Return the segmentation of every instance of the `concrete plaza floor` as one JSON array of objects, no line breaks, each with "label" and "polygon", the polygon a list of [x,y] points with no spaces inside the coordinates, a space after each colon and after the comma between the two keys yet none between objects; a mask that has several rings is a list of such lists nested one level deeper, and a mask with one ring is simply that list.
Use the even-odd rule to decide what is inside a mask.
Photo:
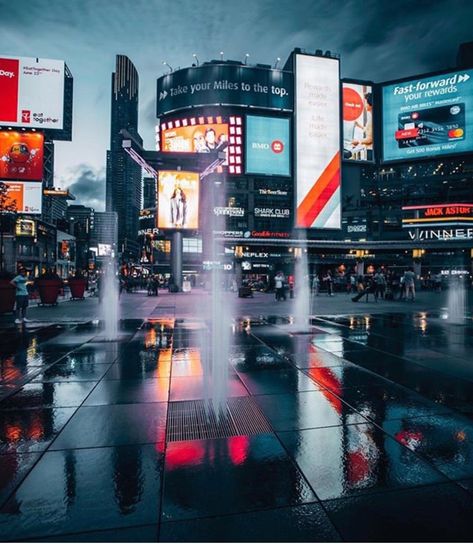
[{"label": "concrete plaza floor", "polygon": [[218,541],[471,541],[473,510],[473,410],[472,321],[451,325],[445,318],[445,294],[420,293],[417,302],[352,303],[346,295],[317,297],[310,332],[302,334],[289,323],[291,301],[276,303],[270,295],[256,294],[254,299],[239,300],[232,294],[237,319],[232,329],[227,404],[219,419],[204,399],[210,386],[202,356],[202,324],[195,316],[207,294],[198,292],[153,298],[141,293],[122,295],[122,319],[120,341],[104,342],[95,320],[100,315],[97,299],[63,303],[53,308],[31,308],[27,331],[3,330],[0,339],[0,540],[69,542]]}]

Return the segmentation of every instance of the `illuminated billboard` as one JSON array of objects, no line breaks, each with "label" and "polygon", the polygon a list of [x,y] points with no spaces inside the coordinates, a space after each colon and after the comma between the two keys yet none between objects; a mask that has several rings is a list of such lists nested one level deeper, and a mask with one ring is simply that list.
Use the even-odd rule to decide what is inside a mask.
[{"label": "illuminated billboard", "polygon": [[21,236],[30,237],[34,237],[36,234],[36,224],[34,220],[19,218],[16,221],[15,230],[15,234],[17,237]]},{"label": "illuminated billboard", "polygon": [[15,127],[50,129],[63,129],[64,88],[65,68],[64,61],[24,57],[2,57],[0,59],[0,125]]},{"label": "illuminated billboard", "polygon": [[10,131],[0,131],[0,179],[27,180],[34,180],[41,181],[43,176],[43,153],[44,138],[42,134],[38,133],[33,133]]},{"label": "illuminated billboard", "polygon": [[473,204],[469,203],[451,203],[447,204],[435,204],[429,205],[407,206],[402,208],[403,213],[402,224],[403,228],[424,227],[458,225],[470,226],[473,225]]},{"label": "illuminated billboard", "polygon": [[383,113],[383,160],[389,161],[438,156],[473,151],[473,70],[459,70],[452,72],[386,85],[382,89]]},{"label": "illuminated billboard", "polygon": [[373,161],[373,90],[371,85],[359,83],[343,82],[342,88],[343,128],[343,159],[350,161]]},{"label": "illuminated billboard", "polygon": [[158,221],[157,226],[161,229],[197,229],[199,225],[199,173],[179,171],[160,171],[158,181]]},{"label": "illuminated billboard", "polygon": [[289,119],[258,116],[246,116],[246,173],[251,174],[258,174],[290,176],[290,132]]},{"label": "illuminated billboard", "polygon": [[17,213],[34,214],[41,214],[42,210],[42,184],[34,182],[8,181],[0,181],[0,182],[7,186],[6,201],[6,206],[14,205],[14,209]]},{"label": "illuminated billboard", "polygon": [[188,153],[198,153],[225,152],[225,161],[222,166],[228,166],[229,174],[242,174],[242,142],[243,136],[242,117],[232,115],[228,116],[216,115],[196,115],[188,117],[166,120],[160,124],[159,137],[157,144],[157,149],[163,152]]},{"label": "illuminated billboard", "polygon": [[225,150],[228,144],[228,124],[224,123],[205,123],[205,124],[193,126],[177,126],[174,128],[170,128],[162,131],[162,152],[168,152],[206,153]]},{"label": "illuminated billboard", "polygon": [[325,229],[332,228],[341,228],[340,182],[341,177],[340,136],[340,96],[339,63],[338,59],[297,54],[295,58],[296,78],[295,116],[296,130],[296,162],[297,210],[296,227]]},{"label": "illuminated billboard", "polygon": [[292,111],[293,105],[293,74],[283,70],[234,64],[216,63],[211,62],[198,66],[178,70],[160,77],[157,81],[157,117],[181,109],[201,106],[220,105],[245,106],[276,110]]}]

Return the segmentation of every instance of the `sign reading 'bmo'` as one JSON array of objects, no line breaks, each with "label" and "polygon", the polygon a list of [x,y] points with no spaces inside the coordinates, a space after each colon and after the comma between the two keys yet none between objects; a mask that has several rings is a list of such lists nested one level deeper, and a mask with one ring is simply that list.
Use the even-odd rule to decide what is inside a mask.
[{"label": "sign reading 'bmo'", "polygon": [[413,227],[417,226],[422,227],[431,226],[456,225],[469,225],[473,224],[473,204],[465,203],[454,203],[450,204],[427,205],[421,206],[407,206],[402,208],[403,212],[403,220],[402,218],[403,227]]}]

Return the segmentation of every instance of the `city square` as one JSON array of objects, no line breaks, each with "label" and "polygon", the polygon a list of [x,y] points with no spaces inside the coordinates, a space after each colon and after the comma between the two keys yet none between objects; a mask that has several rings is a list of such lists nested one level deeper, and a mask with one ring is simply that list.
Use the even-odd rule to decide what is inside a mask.
[{"label": "city square", "polygon": [[32,0],[27,13],[0,0],[6,31],[0,38],[0,542],[471,542],[473,503],[473,47],[470,24],[473,8],[467,1],[420,3],[404,0],[394,9],[374,0],[367,2],[364,15],[353,2],[255,2],[190,5],[162,0],[99,3]]}]

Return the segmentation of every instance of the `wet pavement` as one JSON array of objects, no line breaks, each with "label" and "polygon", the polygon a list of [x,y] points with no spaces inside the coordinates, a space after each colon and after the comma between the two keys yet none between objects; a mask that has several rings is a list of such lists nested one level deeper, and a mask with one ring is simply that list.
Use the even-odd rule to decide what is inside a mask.
[{"label": "wet pavement", "polygon": [[471,541],[473,509],[473,368],[471,360],[473,322],[451,326],[440,311],[371,312],[313,317],[310,330],[302,333],[283,315],[255,315],[236,320],[232,327],[227,410],[217,419],[205,399],[210,385],[202,359],[202,322],[153,305],[153,317],[121,321],[119,341],[104,343],[98,323],[49,325],[0,336],[0,541],[122,542],[183,541]]}]

